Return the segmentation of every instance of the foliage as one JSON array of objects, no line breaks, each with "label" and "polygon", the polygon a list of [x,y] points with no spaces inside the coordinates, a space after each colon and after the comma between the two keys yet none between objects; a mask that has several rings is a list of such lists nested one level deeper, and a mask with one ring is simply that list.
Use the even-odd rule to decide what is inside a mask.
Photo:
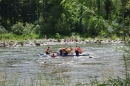
[{"label": "foliage", "polygon": [[58,23],[58,19],[59,20],[62,13],[62,9],[63,10],[61,5],[60,4],[61,0],[43,0],[42,5],[42,13],[41,13],[44,19],[42,22],[43,22],[42,28],[41,29],[41,33],[46,34],[46,33],[49,34],[47,33],[52,34],[54,35],[56,32],[56,27],[57,29],[56,24]]},{"label": "foliage", "polygon": [[24,35],[20,36],[22,35],[18,35],[11,33],[4,33],[6,34],[1,34],[2,38],[2,40],[6,40],[5,41],[10,39],[13,40],[19,40],[20,41],[28,39],[38,39],[39,37],[39,35],[37,34],[31,33],[27,35]]},{"label": "foliage", "polygon": [[69,22],[67,19],[65,14],[63,12],[61,16],[61,17],[55,26],[56,27],[55,32],[58,33],[59,33],[63,35],[69,35],[71,32],[71,30]]},{"label": "foliage", "polygon": [[[30,33],[34,33],[39,34],[42,36],[44,34],[50,35],[54,35],[58,33],[63,36],[69,36],[73,32],[77,33],[81,36],[86,37],[90,37],[103,36],[104,34],[108,36],[114,35],[121,36],[125,36],[126,32],[129,36],[130,34],[129,30],[130,26],[129,24],[130,18],[129,16],[130,12],[129,10],[130,6],[130,0],[86,0],[37,0],[0,0],[0,24],[10,33],[14,33],[18,35],[26,35]],[[21,29],[24,27],[26,29]],[[30,31],[33,30],[34,32]],[[22,23],[17,23],[20,22]]]},{"label": "foliage", "polygon": [[13,33],[18,35],[22,35],[24,30],[24,28],[23,23],[19,22],[18,23],[13,25],[12,28]]},{"label": "foliage", "polygon": [[7,30],[2,26],[0,26],[0,34],[5,33],[7,33]]},{"label": "foliage", "polygon": [[116,35],[112,35],[111,38],[112,40],[116,40],[118,37]]},{"label": "foliage", "polygon": [[12,26],[12,30],[14,34],[19,35],[28,36],[29,35],[30,36],[34,34],[38,34],[40,30],[40,26],[38,25],[36,25],[29,23],[24,24],[20,22],[18,22],[18,23]]},{"label": "foliage", "polygon": [[60,39],[61,37],[59,33],[55,33],[57,34],[55,35],[57,39]]}]

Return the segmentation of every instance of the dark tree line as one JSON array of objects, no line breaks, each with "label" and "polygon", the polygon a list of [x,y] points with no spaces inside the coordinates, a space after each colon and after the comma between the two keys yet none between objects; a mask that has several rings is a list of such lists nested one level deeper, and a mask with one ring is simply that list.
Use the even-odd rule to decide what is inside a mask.
[{"label": "dark tree line", "polygon": [[39,31],[37,31],[40,35],[45,34],[49,34],[54,35],[58,33],[62,35],[71,35],[72,32],[75,33],[79,34],[83,36],[95,36],[102,35],[107,34],[105,35],[111,34],[115,34],[119,36],[125,32],[129,33],[130,27],[129,23],[130,19],[129,13],[130,15],[130,0],[0,0],[0,25],[4,27],[8,32],[12,32],[12,28],[11,27],[19,22],[22,22],[24,27],[28,23],[35,25],[33,26],[39,25],[40,27]]}]

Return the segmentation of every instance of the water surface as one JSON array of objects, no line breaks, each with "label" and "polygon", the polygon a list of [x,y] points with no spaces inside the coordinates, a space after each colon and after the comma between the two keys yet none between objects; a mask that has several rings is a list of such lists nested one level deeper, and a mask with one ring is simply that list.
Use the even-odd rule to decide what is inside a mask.
[{"label": "water surface", "polygon": [[[116,48],[124,45],[122,44],[85,44],[81,45],[81,44],[77,46],[79,46],[83,49],[83,53],[88,53],[93,58],[89,58],[89,56],[73,57],[65,57],[49,58],[39,57],[38,54],[40,53],[44,53],[46,48],[49,46],[45,45],[47,46],[38,46],[40,47],[35,46],[12,48],[0,48],[0,69],[1,73],[6,73],[6,74],[10,80],[14,79],[18,82],[18,86],[22,86],[25,83],[27,83],[34,80],[41,80],[39,79],[46,80],[46,78],[48,82],[53,84],[60,85],[64,83],[68,83],[72,85],[79,82],[83,83],[87,83],[96,78],[97,79],[100,81],[102,81],[110,77],[116,77],[118,76],[123,78],[124,76],[124,67],[123,65],[124,63],[122,55],[124,53],[121,51],[117,51]],[[51,50],[51,52],[56,53],[60,47],[72,47],[74,50],[74,48],[76,45],[77,44],[73,44],[69,45],[68,44],[64,45],[56,45],[50,46]]]}]

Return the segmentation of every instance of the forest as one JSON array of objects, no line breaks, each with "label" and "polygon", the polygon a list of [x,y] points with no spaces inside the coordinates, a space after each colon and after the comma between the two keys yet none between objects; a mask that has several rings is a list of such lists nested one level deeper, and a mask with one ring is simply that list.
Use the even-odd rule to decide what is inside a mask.
[{"label": "forest", "polygon": [[33,34],[39,35],[37,36],[39,37],[43,37],[44,35],[53,36],[57,34],[61,35],[62,36],[70,36],[73,34],[79,35],[82,37],[98,37],[96,36],[108,37],[115,36],[120,37],[128,35],[129,37],[130,33],[130,15],[129,17],[130,11],[130,0],[0,0],[0,34],[14,34],[18,36],[33,36]]}]

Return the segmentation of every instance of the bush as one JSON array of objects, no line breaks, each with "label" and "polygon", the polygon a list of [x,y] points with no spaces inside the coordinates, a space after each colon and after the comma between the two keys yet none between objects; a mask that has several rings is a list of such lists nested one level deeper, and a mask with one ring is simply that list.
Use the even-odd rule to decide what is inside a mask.
[{"label": "bush", "polygon": [[116,40],[118,37],[116,35],[112,35],[111,39],[114,40]]},{"label": "bush", "polygon": [[34,25],[32,24],[26,23],[26,27],[25,25],[23,32],[23,35],[31,34],[33,31],[33,29]]},{"label": "bush", "polygon": [[26,23],[24,27],[23,23],[19,22],[18,23],[14,25],[11,27],[14,34],[19,35],[25,35],[23,36],[28,35],[38,33],[40,29],[40,26],[38,25],[35,26],[34,24]]},{"label": "bush", "polygon": [[14,34],[18,35],[22,35],[23,34],[24,28],[23,23],[19,22],[16,24],[15,24],[11,27]]},{"label": "bush", "polygon": [[61,37],[62,36],[58,33],[55,34],[57,35],[55,35],[57,39],[60,39]]}]

